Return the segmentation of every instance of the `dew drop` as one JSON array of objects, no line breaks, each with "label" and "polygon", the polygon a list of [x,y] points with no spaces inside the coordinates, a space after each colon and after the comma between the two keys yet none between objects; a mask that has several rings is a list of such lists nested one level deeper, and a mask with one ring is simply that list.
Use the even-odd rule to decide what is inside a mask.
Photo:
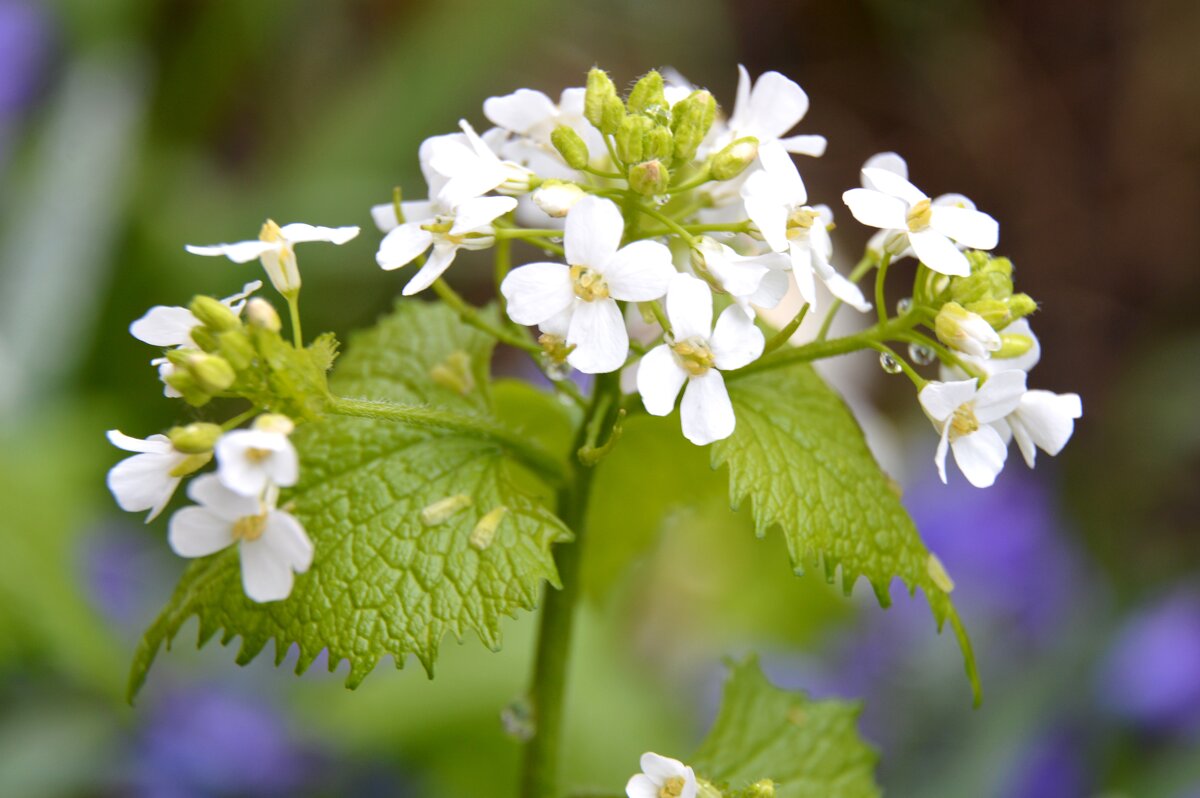
[{"label": "dew drop", "polygon": [[913,308],[913,301],[911,297],[906,297],[898,300],[896,307],[896,311],[898,315],[905,315]]},{"label": "dew drop", "polygon": [[561,363],[550,361],[547,357],[544,361],[544,369],[547,377],[553,381],[560,381],[566,379],[569,373],[570,369],[569,365],[564,362]]},{"label": "dew drop", "polygon": [[915,343],[911,343],[908,348],[909,358],[919,365],[925,366],[933,363],[937,358],[936,352],[928,346]]},{"label": "dew drop", "polygon": [[893,374],[898,374],[902,372],[902,367],[898,360],[891,355],[885,352],[880,354],[880,366],[886,373]]},{"label": "dew drop", "polygon": [[523,696],[514,700],[501,710],[500,717],[504,733],[513,739],[523,742],[530,740],[534,736],[536,728],[531,705],[528,699]]}]

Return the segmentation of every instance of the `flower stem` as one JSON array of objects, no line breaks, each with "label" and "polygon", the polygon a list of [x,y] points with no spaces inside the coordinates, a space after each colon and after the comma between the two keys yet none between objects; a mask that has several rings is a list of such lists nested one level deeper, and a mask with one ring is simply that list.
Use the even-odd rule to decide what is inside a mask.
[{"label": "flower stem", "polygon": [[293,337],[293,342],[296,349],[303,349],[303,341],[298,303],[298,291],[293,291],[284,295],[289,307],[290,318]]},{"label": "flower stem", "polygon": [[780,350],[770,356],[764,357],[740,369],[725,373],[725,380],[736,379],[755,373],[788,366],[800,362],[808,362],[849,353],[863,349],[872,348],[885,341],[900,338],[919,321],[917,313],[908,313],[854,334],[831,340],[816,340],[801,346]]},{"label": "flower stem", "polygon": [[[558,493],[558,510],[563,521],[575,534],[575,542],[555,547],[555,559],[562,586],[561,590],[545,589],[536,650],[534,670],[529,696],[534,716],[535,730],[524,751],[519,793],[522,798],[559,798],[558,777],[568,671],[575,612],[581,593],[580,569],[585,541],[585,521],[594,470],[573,459],[571,469],[572,478]],[[614,411],[618,385],[614,373],[599,378],[589,408],[577,431],[575,450],[587,445],[589,432],[599,422],[602,427],[609,419],[600,417]]]},{"label": "flower stem", "polygon": [[768,354],[781,346],[787,342],[800,326],[807,314],[811,306],[808,302],[804,305],[793,319],[776,333],[764,346],[763,354]]},{"label": "flower stem", "polygon": [[463,435],[497,444],[554,485],[564,485],[567,476],[561,463],[554,457],[489,420],[458,413],[453,413],[426,406],[334,396],[330,396],[326,407],[329,412],[341,415],[398,422],[417,428],[447,430]]},{"label": "flower stem", "polygon": [[438,279],[433,285],[435,292],[447,305],[459,315],[463,322],[492,336],[501,342],[525,351],[538,357],[542,351],[541,347],[526,337],[494,324],[483,318],[476,308],[469,304],[442,279]]},{"label": "flower stem", "polygon": [[885,252],[880,262],[876,276],[875,291],[875,296],[876,308],[879,320],[881,324],[886,323],[888,319],[888,313],[885,302],[885,294],[884,290],[887,271],[891,261],[891,255]]}]

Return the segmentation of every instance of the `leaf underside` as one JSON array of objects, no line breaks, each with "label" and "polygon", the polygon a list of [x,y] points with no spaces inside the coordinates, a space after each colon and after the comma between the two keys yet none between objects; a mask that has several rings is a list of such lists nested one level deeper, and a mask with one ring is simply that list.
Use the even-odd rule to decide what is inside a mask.
[{"label": "leaf underside", "polygon": [[814,701],[801,694],[774,687],[764,676],[755,658],[731,666],[719,711],[710,732],[690,762],[697,774],[726,790],[740,790],[760,780],[773,780],[777,798],[871,798],[882,794],[873,777],[878,754],[859,737],[856,726],[861,704],[831,700]]},{"label": "leaf underside", "polygon": [[890,584],[898,576],[912,594],[920,587],[926,596],[940,631],[949,619],[961,648],[977,704],[981,696],[973,650],[946,589],[944,571],[922,542],[916,528],[900,501],[898,489],[878,466],[851,411],[809,364],[797,364],[730,380],[729,389],[737,420],[734,435],[712,446],[712,467],[729,466],[731,500],[735,509],[748,498],[759,537],[777,525],[783,532],[793,566],[799,574],[810,568],[822,570],[827,580],[834,583],[840,568],[842,587],[848,595],[860,576],[866,576],[882,607],[890,606]]},{"label": "leaf underside", "polygon": [[[277,665],[294,645],[300,651],[295,671],[302,673],[324,649],[332,672],[342,660],[349,660],[348,688],[357,686],[383,655],[391,655],[399,668],[414,654],[431,677],[440,641],[447,632],[459,640],[472,631],[491,649],[500,648],[500,618],[536,607],[543,581],[559,586],[550,546],[571,539],[571,533],[552,512],[552,492],[494,442],[451,432],[419,429],[389,421],[331,416],[299,428],[293,437],[301,458],[301,481],[285,498],[313,541],[316,556],[309,572],[298,576],[289,599],[258,605],[244,596],[236,547],[191,564],[163,612],[146,633],[136,653],[130,677],[130,695],[137,693],[160,647],[169,646],[183,624],[193,615],[199,619],[199,646],[219,633],[223,645],[240,636],[239,665],[251,661],[274,639]],[[480,417],[495,418],[488,384],[492,339],[465,326],[444,306],[407,300],[376,327],[357,336],[331,379],[331,389],[341,396],[433,406]],[[422,521],[422,510],[445,498],[467,496],[469,504],[438,523]],[[472,545],[469,538],[482,517],[500,506],[507,509],[487,546]],[[430,379],[434,370],[448,365],[460,373],[454,381]],[[562,411],[554,401],[542,403],[547,414]]]}]

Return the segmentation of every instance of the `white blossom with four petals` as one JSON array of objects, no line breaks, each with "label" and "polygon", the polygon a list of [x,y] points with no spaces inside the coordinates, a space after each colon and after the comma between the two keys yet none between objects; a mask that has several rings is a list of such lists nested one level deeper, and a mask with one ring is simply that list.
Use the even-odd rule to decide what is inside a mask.
[{"label": "white blossom with four petals", "polygon": [[299,223],[293,223],[281,226],[268,219],[261,229],[259,239],[205,246],[186,245],[185,249],[190,253],[203,256],[224,256],[236,263],[245,263],[259,258],[274,287],[284,296],[294,295],[301,288],[301,279],[294,251],[294,244],[320,241],[339,245],[347,243],[358,235],[360,228],[356,226],[347,226],[332,228]]},{"label": "white blossom with four petals", "polygon": [[669,340],[649,351],[641,360],[637,374],[637,387],[647,411],[653,415],[666,416],[673,410],[676,398],[683,388],[680,411],[683,434],[692,444],[703,445],[726,438],[733,433],[736,423],[733,408],[721,372],[745,366],[761,355],[765,344],[763,334],[737,305],[726,308],[713,326],[713,307],[711,291],[703,281],[689,275],[677,274],[667,290],[666,311],[672,329]]},{"label": "white blossom with four petals", "polygon": [[832,223],[832,214],[826,206],[807,206],[807,191],[791,157],[777,143],[759,148],[759,156],[764,168],[750,175],[742,189],[746,212],[772,250],[789,254],[798,289],[806,302],[815,307],[816,301],[815,278],[819,278],[835,297],[861,311],[869,310],[871,306],[865,299],[860,289],[831,266],[832,243],[827,226]]},{"label": "white blossom with four petals", "polygon": [[945,463],[948,450],[953,452],[956,463],[971,484],[979,488],[991,486],[1003,467],[1007,456],[1007,446],[1002,433],[995,425],[1015,410],[1026,391],[1026,373],[1019,370],[1006,370],[993,375],[980,386],[973,380],[946,382],[930,381],[919,392],[920,404],[940,435],[935,460],[941,480],[947,482]]},{"label": "white blossom with four petals", "polygon": [[888,168],[869,166],[860,171],[864,187],[851,189],[843,193],[843,200],[860,223],[889,232],[888,249],[897,253],[910,246],[916,256],[932,270],[951,276],[967,276],[970,272],[969,263],[957,245],[983,250],[993,249],[998,244],[998,224],[992,217],[973,208],[960,205],[935,205],[931,199],[904,177]]},{"label": "white blossom with four petals", "polygon": [[107,474],[107,485],[121,509],[130,512],[150,511],[145,520],[147,524],[158,516],[169,502],[182,478],[178,471],[186,462],[197,456],[177,451],[166,436],[157,434],[145,439],[138,439],[110,429],[106,434],[111,443],[122,450],[136,453],[113,466]]},{"label": "white blossom with four petals", "polygon": [[824,154],[827,144],[825,136],[809,135],[784,136],[803,119],[809,108],[809,97],[799,85],[780,73],[773,71],[765,72],[753,82],[745,66],[738,64],[739,79],[733,113],[727,123],[727,130],[717,146],[722,146],[739,138],[751,136],[757,138],[761,146],[777,141],[787,152],[817,157]]},{"label": "white blossom with four petals", "polygon": [[619,209],[611,201],[590,196],[577,203],[566,216],[564,243],[566,263],[537,262],[520,266],[507,275],[501,285],[509,316],[520,325],[542,325],[556,317],[567,326],[566,345],[574,347],[566,362],[583,373],[606,373],[620,368],[628,355],[628,335],[617,300],[639,302],[655,300],[664,295],[675,271],[669,249],[660,243],[642,239],[620,247],[625,225]]},{"label": "white blossom with four petals", "polygon": [[640,762],[641,772],[630,778],[626,787],[626,795],[630,798],[696,798],[699,790],[699,785],[693,769],[677,760],[650,752],[641,755]]},{"label": "white blossom with four petals", "polygon": [[251,497],[228,489],[215,474],[206,474],[193,479],[188,487],[188,496],[198,504],[180,509],[170,518],[168,536],[171,548],[180,556],[191,558],[211,555],[232,545],[238,545],[244,591],[249,598],[259,603],[281,600],[291,594],[295,574],[307,571],[313,560],[313,545],[299,521],[289,513],[276,508],[274,490],[263,497]]},{"label": "white blossom with four petals", "polygon": [[[905,235],[892,231],[880,229],[868,240],[867,248],[880,255],[886,250],[891,253],[893,260],[909,257],[916,257]],[[908,180],[908,167],[906,161],[896,152],[882,152],[871,156],[863,165],[863,169],[883,169]],[[946,193],[933,198],[931,202],[931,206],[959,207],[977,211],[975,203],[966,196],[956,193]],[[863,188],[874,188],[873,184],[860,172],[860,179]]]}]

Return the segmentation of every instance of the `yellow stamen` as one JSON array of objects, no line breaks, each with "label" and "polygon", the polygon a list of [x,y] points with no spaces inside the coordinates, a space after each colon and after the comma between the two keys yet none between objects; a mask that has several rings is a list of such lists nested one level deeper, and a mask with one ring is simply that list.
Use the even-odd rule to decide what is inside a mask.
[{"label": "yellow stamen", "polygon": [[234,522],[232,529],[234,540],[251,542],[260,538],[265,531],[268,514],[264,514],[252,516],[245,516]]},{"label": "yellow stamen", "polygon": [[971,434],[979,429],[980,425],[974,413],[973,406],[969,404],[963,404],[956,409],[951,419],[951,437],[959,437]]},{"label": "yellow stamen", "polygon": [[609,289],[606,281],[601,273],[587,266],[573,265],[569,269],[575,295],[584,300],[589,302],[609,297]]},{"label": "yellow stamen", "polygon": [[692,376],[701,376],[714,366],[714,357],[707,342],[699,338],[690,338],[676,343],[671,347],[681,366]]},{"label": "yellow stamen", "polygon": [[913,232],[918,232],[928,227],[930,223],[932,214],[931,201],[928,199],[923,199],[912,206],[907,215],[907,222],[909,230]]},{"label": "yellow stamen", "polygon": [[246,459],[253,463],[260,463],[271,457],[274,453],[272,450],[252,447],[246,449],[245,454]]},{"label": "yellow stamen", "polygon": [[259,237],[261,241],[273,243],[284,240],[280,226],[272,220],[268,219],[261,228]]},{"label": "yellow stamen", "polygon": [[682,795],[685,784],[685,778],[678,776],[668,778],[658,793],[659,798],[677,798]]}]

